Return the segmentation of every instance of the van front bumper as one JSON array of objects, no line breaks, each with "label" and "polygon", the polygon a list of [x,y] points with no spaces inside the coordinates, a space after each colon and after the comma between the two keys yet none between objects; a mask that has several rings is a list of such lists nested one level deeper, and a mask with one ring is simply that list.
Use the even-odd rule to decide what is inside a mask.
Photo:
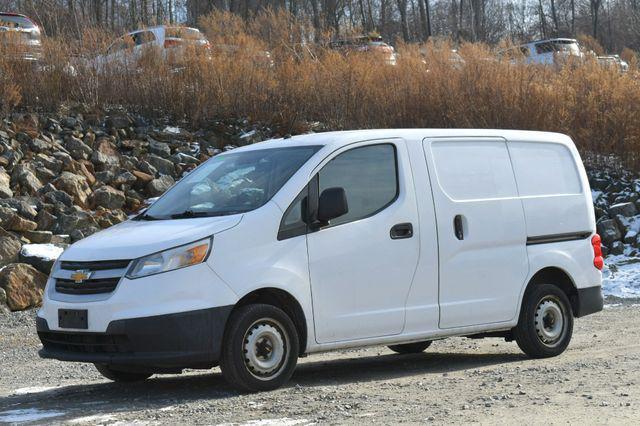
[{"label": "van front bumper", "polygon": [[41,357],[66,361],[84,362],[145,368],[150,371],[166,369],[197,368],[209,368],[217,365],[220,355],[223,334],[226,322],[233,305],[155,316],[117,320],[110,322],[105,333],[51,330],[46,319],[38,316],[36,320],[37,332],[44,347],[38,352]]}]

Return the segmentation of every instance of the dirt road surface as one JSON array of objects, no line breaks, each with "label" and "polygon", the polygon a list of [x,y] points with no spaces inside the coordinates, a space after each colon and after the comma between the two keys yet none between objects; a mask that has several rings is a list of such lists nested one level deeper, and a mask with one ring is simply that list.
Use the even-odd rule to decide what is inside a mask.
[{"label": "dirt road surface", "polygon": [[90,365],[41,360],[36,354],[40,346],[33,328],[34,312],[0,315],[0,422],[26,422],[30,424],[231,424],[266,425],[396,423],[558,424],[562,423],[589,424],[599,423],[620,424],[640,424],[640,305],[637,301],[608,305],[602,313],[577,320],[572,343],[561,357],[543,360],[531,360],[522,355],[516,345],[499,339],[476,340],[457,338],[435,342],[423,355],[397,355],[382,347],[314,355],[302,359],[289,385],[277,391],[257,394],[239,394],[225,383],[218,369],[210,371],[190,371],[182,375],[158,375],[145,382],[124,386],[104,380]]}]

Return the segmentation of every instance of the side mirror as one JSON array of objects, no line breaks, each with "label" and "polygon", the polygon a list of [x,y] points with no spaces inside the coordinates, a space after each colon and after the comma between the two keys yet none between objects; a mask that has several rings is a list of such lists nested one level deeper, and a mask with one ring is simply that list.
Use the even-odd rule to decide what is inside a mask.
[{"label": "side mirror", "polygon": [[343,187],[326,188],[320,195],[318,209],[317,218],[319,222],[327,223],[332,219],[334,219],[348,213],[348,205],[345,191]]}]

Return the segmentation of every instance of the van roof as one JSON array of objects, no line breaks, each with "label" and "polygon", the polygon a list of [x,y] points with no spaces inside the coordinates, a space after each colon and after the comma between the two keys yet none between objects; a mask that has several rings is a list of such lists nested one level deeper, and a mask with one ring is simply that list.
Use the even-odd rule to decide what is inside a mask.
[{"label": "van roof", "polygon": [[369,130],[358,130],[336,131],[300,135],[287,138],[272,139],[243,147],[238,149],[245,150],[261,149],[307,145],[313,145],[332,146],[336,149],[352,143],[367,140],[401,138],[409,140],[442,137],[499,137],[513,141],[551,142],[573,145],[571,138],[565,134],[549,132],[514,130],[486,129],[371,129]]}]

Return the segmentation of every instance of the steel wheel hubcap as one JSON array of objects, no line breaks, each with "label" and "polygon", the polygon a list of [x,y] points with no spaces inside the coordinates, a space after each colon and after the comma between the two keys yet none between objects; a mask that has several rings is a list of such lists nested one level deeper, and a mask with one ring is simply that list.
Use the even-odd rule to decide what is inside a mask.
[{"label": "steel wheel hubcap", "polygon": [[536,310],[535,319],[535,328],[538,336],[542,343],[549,346],[553,346],[559,342],[564,333],[564,312],[559,302],[553,298],[547,297],[540,302]]},{"label": "steel wheel hubcap", "polygon": [[286,358],[287,346],[287,340],[279,323],[272,320],[258,320],[250,327],[245,335],[243,346],[244,359],[246,367],[253,376],[262,380],[270,379],[279,374]]}]

